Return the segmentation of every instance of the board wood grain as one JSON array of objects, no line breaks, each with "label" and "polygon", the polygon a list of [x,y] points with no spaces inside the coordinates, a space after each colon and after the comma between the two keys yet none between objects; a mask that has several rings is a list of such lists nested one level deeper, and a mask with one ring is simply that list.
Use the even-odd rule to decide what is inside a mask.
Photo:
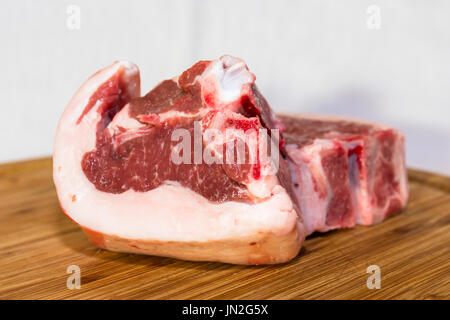
[{"label": "board wood grain", "polygon": [[[226,264],[189,262],[166,258],[110,252],[98,249],[89,242],[77,225],[69,220],[62,212],[59,206],[52,180],[51,158],[0,165],[0,299],[7,299],[450,299],[450,178],[415,170],[409,170],[411,197],[407,208],[401,213],[376,226],[341,230],[315,235],[307,239],[299,256],[292,261],[282,265],[260,266],[239,266]],[[65,272],[70,265],[78,265],[81,271],[81,288],[69,290],[65,284],[69,275]],[[381,289],[367,289],[366,282],[369,275],[366,271],[370,265],[378,265],[381,270]]]}]

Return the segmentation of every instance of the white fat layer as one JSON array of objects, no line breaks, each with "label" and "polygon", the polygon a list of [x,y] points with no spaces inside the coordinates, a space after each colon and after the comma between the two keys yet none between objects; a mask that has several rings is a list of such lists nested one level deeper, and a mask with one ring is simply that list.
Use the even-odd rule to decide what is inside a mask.
[{"label": "white fat layer", "polygon": [[199,112],[195,113],[188,113],[176,110],[173,110],[167,111],[163,113],[159,113],[158,116],[159,116],[161,121],[165,121],[174,118],[191,118],[196,119],[194,118],[199,118],[205,115],[208,111],[202,108]]},{"label": "white fat layer", "polygon": [[[291,201],[284,190],[279,190],[267,201],[255,204],[238,203],[238,202],[213,203],[189,189],[173,183],[168,183],[145,193],[129,190],[122,194],[115,194],[100,192],[92,188],[76,191],[77,201],[70,203],[67,209],[69,216],[82,225],[98,231],[127,238],[144,239],[154,239],[172,241],[204,241],[225,239],[250,235],[260,232],[271,232],[275,234],[284,234],[290,231],[296,219],[296,214],[292,207]],[[70,192],[65,197],[70,198]]]}]

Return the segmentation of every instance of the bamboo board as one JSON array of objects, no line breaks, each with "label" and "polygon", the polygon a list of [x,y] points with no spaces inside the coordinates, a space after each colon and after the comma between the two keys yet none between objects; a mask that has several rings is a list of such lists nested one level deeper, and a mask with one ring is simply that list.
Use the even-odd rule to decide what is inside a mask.
[{"label": "bamboo board", "polygon": [[[401,214],[373,227],[359,227],[349,230],[340,230],[308,238],[299,256],[288,264],[268,266],[238,266],[225,264],[189,262],[166,258],[109,252],[98,249],[89,242],[78,226],[67,218],[60,209],[51,177],[51,159],[40,159],[0,165],[0,299],[450,299],[450,178],[414,170],[409,171],[411,196],[407,209]],[[69,290],[65,284],[69,275],[65,272],[70,265],[78,265],[81,271],[81,288]],[[369,275],[366,270],[369,265],[378,265],[381,270],[381,288],[369,290],[365,284]]]}]

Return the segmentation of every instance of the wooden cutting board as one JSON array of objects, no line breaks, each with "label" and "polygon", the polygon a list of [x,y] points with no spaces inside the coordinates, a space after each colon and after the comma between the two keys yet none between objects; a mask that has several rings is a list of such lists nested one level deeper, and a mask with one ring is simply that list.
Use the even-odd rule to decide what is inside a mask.
[{"label": "wooden cutting board", "polygon": [[[0,165],[0,299],[239,299],[450,299],[450,178],[414,170],[409,171],[411,195],[408,207],[403,213],[373,227],[360,227],[321,234],[307,239],[299,256],[288,264],[268,266],[240,266],[217,263],[205,263],[189,262],[166,258],[109,252],[98,249],[89,242],[80,229],[63,214],[59,206],[52,181],[51,158]],[[78,265],[81,271],[81,288],[69,290],[65,284],[69,276],[66,272],[69,265]],[[368,276],[367,267],[371,265],[379,265],[381,272],[381,288],[369,290],[366,284]]]}]

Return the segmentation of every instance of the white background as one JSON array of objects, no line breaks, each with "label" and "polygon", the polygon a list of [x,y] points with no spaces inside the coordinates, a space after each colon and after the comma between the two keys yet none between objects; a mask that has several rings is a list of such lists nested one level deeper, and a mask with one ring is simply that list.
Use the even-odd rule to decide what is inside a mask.
[{"label": "white background", "polygon": [[[0,162],[50,155],[57,121],[70,97],[92,73],[116,60],[129,60],[138,64],[141,70],[143,94],[160,81],[178,74],[198,60],[215,58],[226,53],[243,58],[257,77],[257,84],[274,109],[278,111],[299,111],[354,116],[395,126],[404,131],[407,138],[407,161],[409,166],[450,174],[450,1],[366,1],[362,0],[342,1],[231,1],[182,0],[178,1],[2,1],[0,15],[0,59],[2,63],[0,82],[1,113],[0,134],[3,145],[0,149]],[[377,5],[381,11],[381,29],[374,30],[367,27],[369,5]],[[81,9],[80,29],[69,30],[67,8],[73,4]]]}]

